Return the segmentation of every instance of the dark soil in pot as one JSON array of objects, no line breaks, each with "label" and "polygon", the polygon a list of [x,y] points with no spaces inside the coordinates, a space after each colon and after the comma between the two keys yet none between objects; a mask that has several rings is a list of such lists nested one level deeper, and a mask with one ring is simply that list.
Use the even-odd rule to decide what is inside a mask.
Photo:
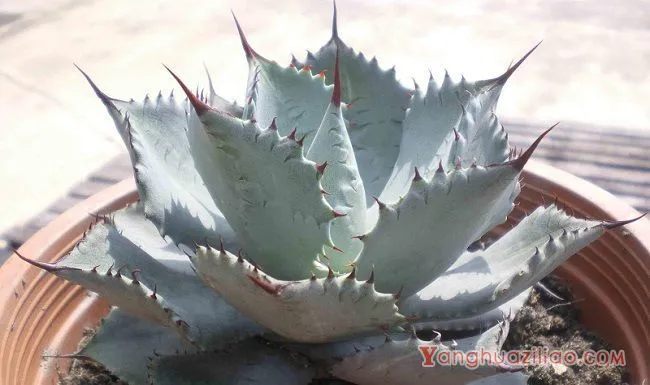
[{"label": "dark soil in pot", "polygon": [[128,385],[127,383],[120,380],[100,364],[92,361],[82,360],[74,360],[70,373],[61,379],[59,385]]},{"label": "dark soil in pot", "polygon": [[[580,315],[578,311],[571,303],[580,299],[572,297],[569,286],[564,282],[550,275],[541,282],[550,292],[536,288],[526,304],[517,315],[514,321],[510,326],[510,332],[502,350],[529,350],[538,347],[545,347],[551,350],[571,351],[576,353],[580,358],[585,351],[595,351],[604,350],[609,351],[613,348],[597,335],[584,329],[580,322]],[[586,365],[561,366],[543,365],[527,367],[524,371],[531,376],[527,384],[532,385],[608,385],[627,384],[629,374],[626,367],[611,364],[606,366]]]},{"label": "dark soil in pot", "polygon": [[[530,350],[538,347],[558,351],[574,351],[580,356],[586,351],[612,350],[611,346],[594,333],[584,330],[579,321],[581,315],[571,303],[580,299],[572,298],[569,285],[551,276],[541,282],[548,291],[536,288],[527,303],[520,311],[510,326],[510,332],[502,350]],[[606,366],[588,366],[584,365],[564,366],[539,365],[524,368],[524,372],[531,376],[527,384],[532,385],[625,385],[629,376],[625,367],[612,365]],[[75,360],[69,374],[62,378],[59,385],[128,385],[113,375],[100,364],[88,361]],[[443,339],[462,337],[454,335],[443,333]],[[313,381],[314,384],[331,383],[339,383],[326,380]]]}]

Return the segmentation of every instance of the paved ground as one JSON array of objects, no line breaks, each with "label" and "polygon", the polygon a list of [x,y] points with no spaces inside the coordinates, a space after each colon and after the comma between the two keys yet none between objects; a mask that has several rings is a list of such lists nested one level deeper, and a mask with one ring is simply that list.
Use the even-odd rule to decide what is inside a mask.
[{"label": "paved ground", "polygon": [[[231,7],[239,16],[252,44],[265,56],[288,62],[292,52],[301,57],[305,48],[315,49],[328,38],[331,9],[330,1],[200,0],[185,2],[166,0],[0,0],[0,155],[0,234],[13,225],[23,223],[65,194],[72,186],[122,152],[121,144],[106,113],[72,65],[73,61],[86,69],[108,94],[121,98],[138,97],[149,91],[167,90],[175,84],[159,63],[167,63],[190,84],[203,83],[202,60],[209,66],[220,93],[229,98],[241,98],[247,70],[230,14]],[[340,34],[349,44],[379,58],[381,65],[396,64],[400,76],[410,82],[411,73],[424,82],[429,67],[436,76],[446,66],[452,74],[463,73],[467,78],[488,77],[501,73],[511,62],[542,38],[545,42],[512,79],[503,96],[498,112],[509,120],[537,124],[541,128],[559,120],[606,127],[610,133],[620,129],[650,131],[650,2],[641,0],[604,1],[514,0],[464,0],[455,2],[423,0],[339,0]]]}]

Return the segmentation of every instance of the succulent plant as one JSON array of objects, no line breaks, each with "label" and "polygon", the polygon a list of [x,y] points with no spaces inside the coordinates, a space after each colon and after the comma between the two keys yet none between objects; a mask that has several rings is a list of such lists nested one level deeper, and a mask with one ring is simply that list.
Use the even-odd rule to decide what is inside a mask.
[{"label": "succulent plant", "polygon": [[[114,213],[97,213],[97,222],[74,249],[55,264],[24,260],[99,294],[115,305],[90,342],[73,356],[100,361],[121,378],[133,384],[306,384],[315,379],[364,384],[455,384],[518,381],[505,365],[485,365],[473,370],[461,367],[424,368],[418,346],[431,343],[441,350],[499,350],[507,334],[509,322],[527,298],[531,287],[566,259],[609,229],[623,224],[572,218],[553,205],[539,208],[487,248],[469,248],[507,217],[520,190],[520,173],[547,130],[527,150],[517,154],[508,144],[508,136],[494,113],[503,85],[532,50],[499,77],[482,81],[452,80],[448,74],[440,84],[431,77],[426,89],[409,89],[396,80],[394,69],[385,70],[344,44],[338,35],[335,9],[332,38],[317,52],[283,67],[253,51],[237,23],[250,71],[243,107],[217,96],[210,81],[208,93],[193,93],[172,73],[188,97],[181,101],[172,95],[127,102],[108,97],[84,74],[112,117],[131,157],[140,201]],[[464,336],[453,342],[448,332],[460,330]]]}]

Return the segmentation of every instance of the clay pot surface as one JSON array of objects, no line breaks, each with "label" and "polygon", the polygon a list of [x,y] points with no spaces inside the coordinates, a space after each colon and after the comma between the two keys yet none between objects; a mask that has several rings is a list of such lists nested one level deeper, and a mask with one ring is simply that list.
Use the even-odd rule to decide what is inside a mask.
[{"label": "clay pot surface", "polygon": [[[94,327],[110,308],[107,303],[78,286],[67,282],[28,264],[13,255],[0,267],[0,375],[0,385],[49,385],[57,383],[57,363],[64,372],[69,364],[69,360],[44,360],[42,356],[48,354],[67,354],[75,352],[86,328]],[[106,214],[138,200],[134,182],[129,179],[108,188],[80,203],[57,218],[30,238],[18,251],[23,255],[43,262],[54,262],[74,246],[95,219],[91,214]]]}]

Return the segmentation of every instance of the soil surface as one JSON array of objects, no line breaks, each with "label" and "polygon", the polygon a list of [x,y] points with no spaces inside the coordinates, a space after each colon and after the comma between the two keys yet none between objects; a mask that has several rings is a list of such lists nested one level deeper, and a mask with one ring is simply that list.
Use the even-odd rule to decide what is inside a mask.
[{"label": "soil surface", "polygon": [[[597,351],[602,349],[609,350],[613,348],[595,334],[584,329],[579,322],[579,311],[569,303],[574,300],[571,296],[569,287],[564,283],[553,277],[548,277],[541,282],[546,288],[564,300],[558,299],[543,290],[534,290],[528,302],[520,311],[511,325],[508,337],[502,350],[529,349],[536,347],[546,347],[552,350],[575,351],[579,356],[587,350]],[[608,385],[627,384],[629,374],[626,368],[612,365],[608,366],[556,366],[546,365],[525,368],[525,372],[531,376],[527,384],[532,385]]]},{"label": "soil surface", "polygon": [[112,374],[104,367],[100,364],[92,361],[79,360],[75,360],[71,369],[70,373],[61,379],[59,385],[128,385],[126,382],[119,380],[116,376]]}]

